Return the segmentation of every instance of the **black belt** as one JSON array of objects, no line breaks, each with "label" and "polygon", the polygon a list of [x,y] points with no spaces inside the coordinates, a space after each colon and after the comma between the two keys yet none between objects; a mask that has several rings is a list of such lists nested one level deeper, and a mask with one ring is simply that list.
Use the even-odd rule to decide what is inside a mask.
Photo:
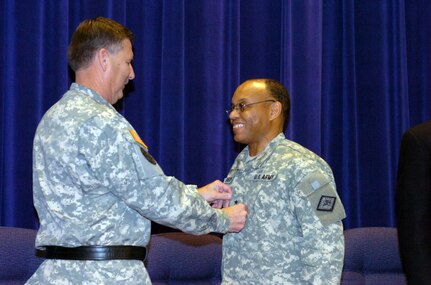
[{"label": "black belt", "polygon": [[147,252],[146,247],[132,246],[86,246],[72,247],[50,246],[45,246],[45,250],[43,254],[45,258],[50,259],[82,260],[104,260],[127,259],[140,260],[145,261]]}]

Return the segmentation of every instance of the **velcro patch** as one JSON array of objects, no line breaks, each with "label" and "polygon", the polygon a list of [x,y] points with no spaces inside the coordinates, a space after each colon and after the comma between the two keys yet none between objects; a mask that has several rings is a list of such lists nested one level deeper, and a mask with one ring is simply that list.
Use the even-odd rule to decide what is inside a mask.
[{"label": "velcro patch", "polygon": [[328,175],[319,172],[315,172],[307,176],[298,186],[299,190],[304,194],[305,198],[309,201],[312,208],[316,215],[325,226],[335,222],[340,221],[346,217],[345,211],[336,191],[335,185]]},{"label": "velcro patch", "polygon": [[336,197],[322,195],[319,201],[317,208],[318,211],[329,211],[329,212],[333,211],[336,201]]},{"label": "velcro patch", "polygon": [[316,190],[321,187],[321,185],[319,181],[315,180],[316,181],[312,181],[310,184],[314,190]]}]

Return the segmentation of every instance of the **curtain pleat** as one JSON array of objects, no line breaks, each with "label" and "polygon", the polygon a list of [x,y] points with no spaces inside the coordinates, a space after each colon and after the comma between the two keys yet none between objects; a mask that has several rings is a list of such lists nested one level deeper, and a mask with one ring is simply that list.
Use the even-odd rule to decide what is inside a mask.
[{"label": "curtain pleat", "polygon": [[394,226],[394,201],[399,142],[402,134],[407,128],[431,118],[431,2],[424,0],[353,1],[325,0],[288,1],[234,0],[126,0],[92,1],[88,0],[30,1],[2,0],[0,4],[0,95],[0,225],[35,228],[39,225],[32,201],[32,141],[38,123],[44,112],[62,96],[74,78],[67,65],[66,53],[70,37],[76,27],[83,19],[98,16],[110,17],[130,28],[135,34],[133,63],[137,77],[127,88],[127,96],[115,106],[134,126],[167,175],[172,175],[190,184],[203,185],[217,179],[223,180],[242,146],[233,142],[231,130],[225,111],[231,104],[231,96],[241,82],[251,78],[266,77],[281,81],[289,90],[292,100],[291,121],[286,132],[286,136],[322,156],[332,167],[339,192],[347,212],[345,227],[374,226]]}]

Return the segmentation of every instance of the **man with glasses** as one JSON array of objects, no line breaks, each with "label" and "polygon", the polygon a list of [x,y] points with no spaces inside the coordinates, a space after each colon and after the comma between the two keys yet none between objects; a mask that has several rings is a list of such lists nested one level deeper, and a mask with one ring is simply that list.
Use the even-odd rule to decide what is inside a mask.
[{"label": "man with glasses", "polygon": [[290,113],[290,101],[288,92],[282,84],[272,79],[255,79],[246,81],[237,88],[232,98],[232,106],[227,112],[233,128],[234,140],[246,146],[236,159],[225,181],[233,190],[232,203],[243,203],[247,205],[248,213],[247,223],[241,232],[233,234],[226,234],[223,239],[223,262],[222,266],[223,284],[339,284],[342,270],[344,254],[344,242],[342,220],[345,216],[345,211],[336,190],[336,186],[331,169],[323,159],[295,142],[286,139],[283,131],[288,122]]}]

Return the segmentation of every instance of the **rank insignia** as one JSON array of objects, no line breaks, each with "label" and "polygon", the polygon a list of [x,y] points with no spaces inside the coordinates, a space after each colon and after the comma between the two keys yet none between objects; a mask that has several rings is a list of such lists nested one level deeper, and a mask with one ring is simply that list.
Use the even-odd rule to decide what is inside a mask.
[{"label": "rank insignia", "polygon": [[322,195],[318,204],[317,209],[319,211],[327,211],[332,212],[334,208],[336,200],[336,197]]}]

